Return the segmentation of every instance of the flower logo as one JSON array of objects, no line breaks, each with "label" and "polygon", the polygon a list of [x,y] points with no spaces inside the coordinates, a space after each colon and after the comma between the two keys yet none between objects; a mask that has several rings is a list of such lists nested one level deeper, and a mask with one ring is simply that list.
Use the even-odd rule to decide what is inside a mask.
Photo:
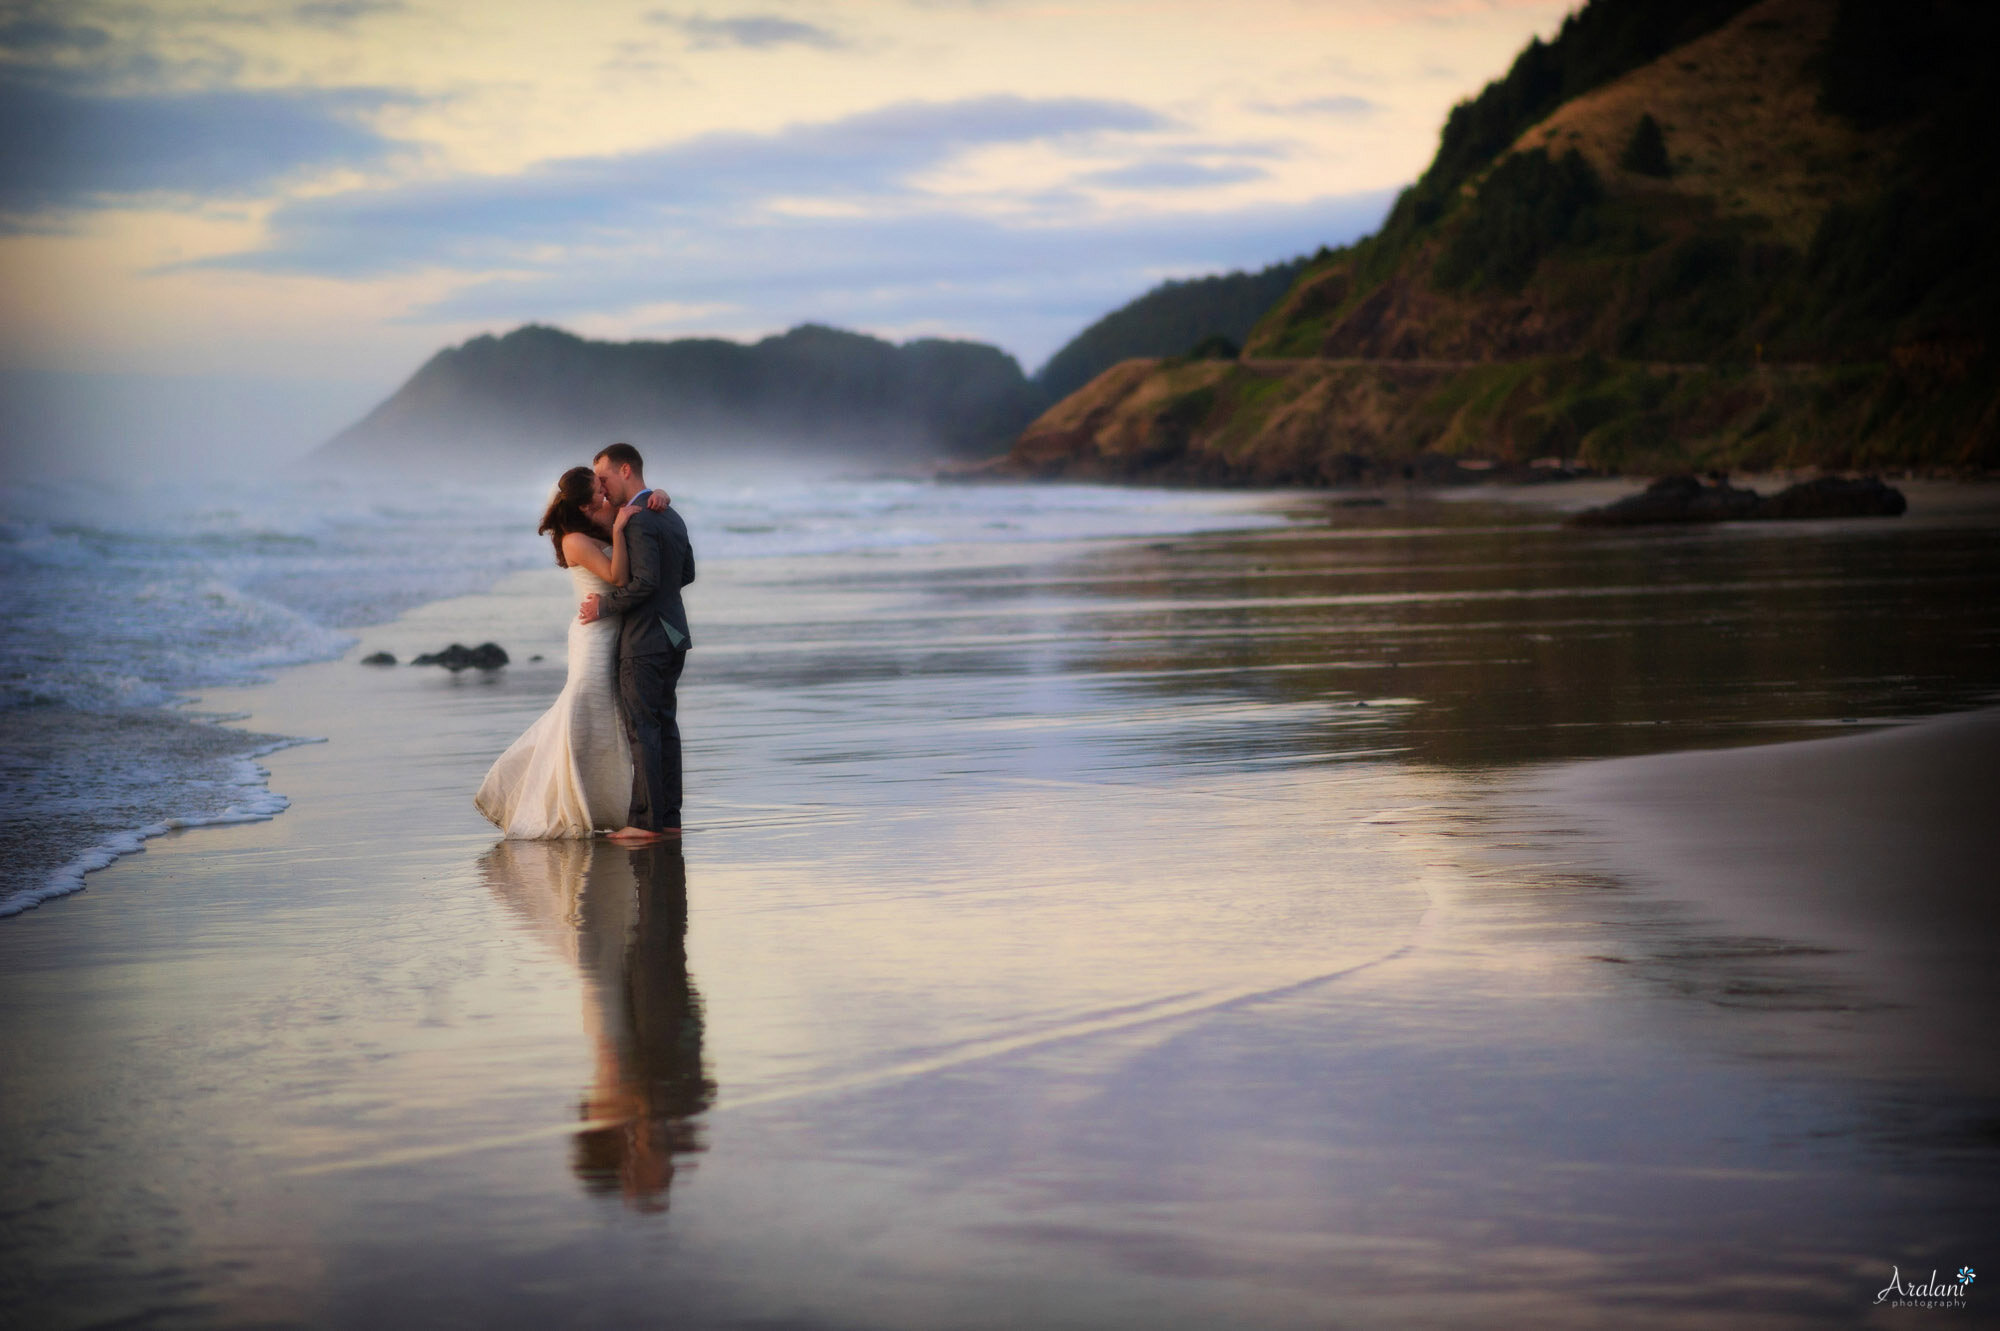
[{"label": "flower logo", "polygon": [[1972,1284],[1976,1278],[1976,1272],[1968,1266],[1962,1266],[1957,1273],[1957,1281],[1961,1284]]}]

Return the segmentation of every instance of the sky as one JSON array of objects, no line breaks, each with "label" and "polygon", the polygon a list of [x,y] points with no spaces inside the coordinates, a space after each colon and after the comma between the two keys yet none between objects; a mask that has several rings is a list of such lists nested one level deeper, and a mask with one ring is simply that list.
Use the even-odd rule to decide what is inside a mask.
[{"label": "sky", "polygon": [[0,433],[10,457],[109,456],[141,435],[176,453],[302,452],[374,405],[439,347],[536,321],[603,338],[758,337],[810,320],[892,337],[949,336],[995,342],[1032,371],[1074,333],[1162,279],[1264,265],[1365,234],[1429,158],[1448,107],[1499,74],[1532,35],[1551,35],[1569,5],[1538,0],[902,0],[681,2],[586,0],[0,0]]}]

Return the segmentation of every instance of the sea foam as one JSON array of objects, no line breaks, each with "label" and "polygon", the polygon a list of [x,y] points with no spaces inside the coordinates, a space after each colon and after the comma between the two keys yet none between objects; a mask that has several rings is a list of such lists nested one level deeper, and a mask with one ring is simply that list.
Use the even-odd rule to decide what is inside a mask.
[{"label": "sea foam", "polygon": [[241,792],[237,799],[219,812],[175,815],[139,828],[114,832],[47,874],[39,885],[22,888],[0,898],[0,919],[15,915],[55,898],[83,890],[87,874],[111,866],[119,857],[144,851],[147,840],[181,829],[265,821],[289,808],[289,799],[268,789],[269,771],[255,760],[282,749],[325,741],[311,738],[286,738],[259,746],[233,762],[230,783]]}]

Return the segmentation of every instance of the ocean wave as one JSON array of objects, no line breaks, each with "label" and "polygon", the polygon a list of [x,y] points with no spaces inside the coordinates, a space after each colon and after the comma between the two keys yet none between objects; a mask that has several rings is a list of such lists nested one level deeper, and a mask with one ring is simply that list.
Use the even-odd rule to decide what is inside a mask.
[{"label": "ocean wave", "polygon": [[289,807],[289,799],[268,789],[269,771],[254,760],[289,747],[325,741],[313,738],[289,737],[258,746],[235,761],[227,784],[238,789],[241,795],[219,812],[175,814],[138,828],[113,832],[50,872],[40,883],[0,896],[0,919],[16,915],[50,900],[84,890],[86,875],[109,866],[122,856],[143,852],[145,841],[180,829],[267,821]]},{"label": "ocean wave", "polygon": [[101,592],[68,583],[36,589],[19,587],[0,596],[9,623],[0,632],[0,708],[55,705],[97,711],[168,705],[191,689],[258,681],[270,669],[336,657],[355,642],[352,634],[328,628],[296,610],[246,592],[219,579],[186,572],[180,576],[130,580],[109,604]]},{"label": "ocean wave", "polygon": [[182,695],[138,676],[95,671],[80,673],[63,670],[33,671],[22,669],[0,681],[0,711],[22,708],[58,707],[82,711],[122,711],[173,705]]}]

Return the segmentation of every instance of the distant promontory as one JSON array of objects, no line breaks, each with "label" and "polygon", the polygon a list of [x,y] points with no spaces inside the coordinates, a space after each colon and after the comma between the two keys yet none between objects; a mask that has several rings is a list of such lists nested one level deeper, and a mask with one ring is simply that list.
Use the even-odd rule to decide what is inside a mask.
[{"label": "distant promontory", "polygon": [[337,463],[539,463],[583,456],[612,439],[674,448],[685,459],[753,452],[863,465],[984,456],[1004,447],[1048,402],[1011,356],[988,344],[924,338],[900,344],[814,324],[748,344],[714,338],[620,342],[593,341],[553,327],[528,325],[502,336],[483,335],[437,353],[387,400],[317,450],[316,458]]}]

